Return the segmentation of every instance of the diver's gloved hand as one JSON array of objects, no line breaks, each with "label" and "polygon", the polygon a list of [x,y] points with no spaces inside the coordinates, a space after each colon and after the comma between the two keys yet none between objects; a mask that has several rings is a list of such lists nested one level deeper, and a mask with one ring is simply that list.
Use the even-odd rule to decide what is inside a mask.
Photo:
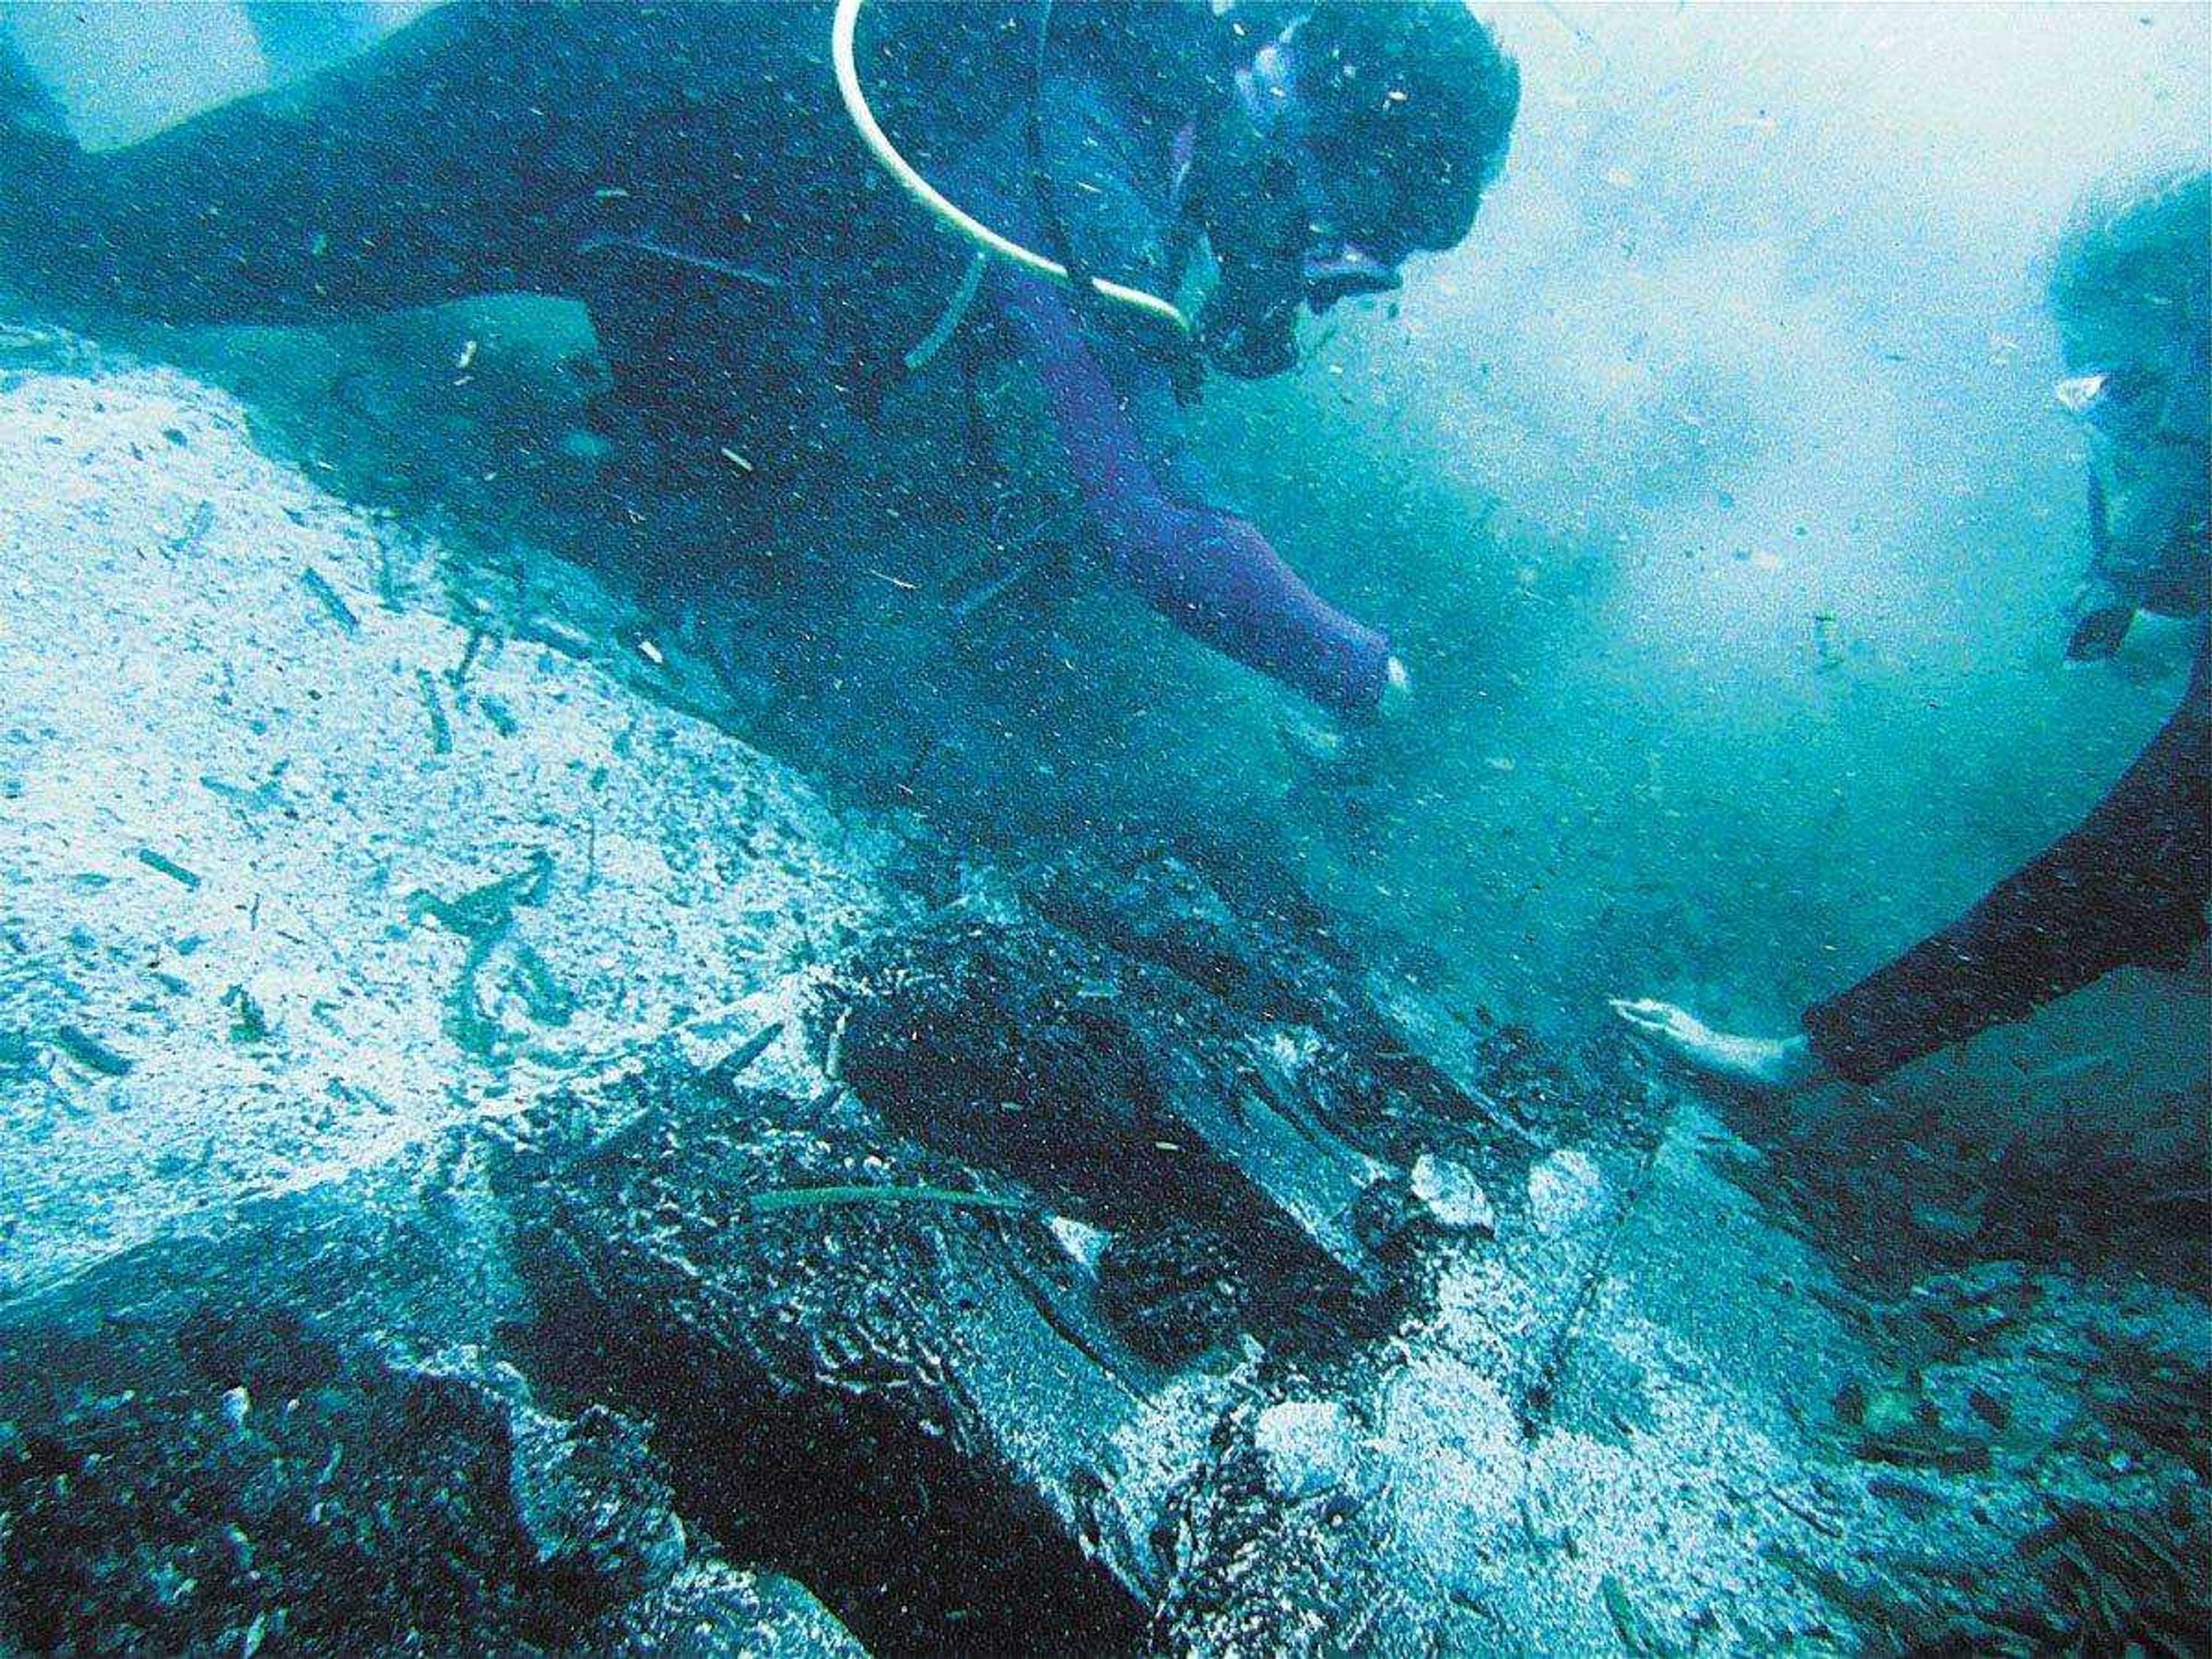
[{"label": "diver's gloved hand", "polygon": [[2102,575],[2092,574],[2075,593],[2068,609],[2071,627],[2064,654],[2069,662],[2107,660],[2118,652],[2136,614],[2137,605],[2114,583]]},{"label": "diver's gloved hand", "polygon": [[1410,675],[1401,659],[1393,654],[1387,661],[1385,683],[1372,720],[1353,726],[1303,708],[1285,714],[1278,723],[1279,732],[1291,757],[1313,775],[1334,784],[1362,785],[1371,783],[1385,765],[1389,750],[1412,721],[1413,696]]},{"label": "diver's gloved hand", "polygon": [[1717,1032],[1678,1006],[1654,1000],[1613,1000],[1608,1004],[1615,1013],[1663,1057],[1682,1066],[1705,1081],[1759,1094],[1788,1093],[1824,1081],[1828,1071],[1803,1033],[1784,1039],[1765,1039]]},{"label": "diver's gloved hand", "polygon": [[1385,684],[1378,704],[1377,725],[1386,727],[1395,727],[1411,719],[1413,696],[1410,674],[1402,660],[1394,654],[1387,659]]}]

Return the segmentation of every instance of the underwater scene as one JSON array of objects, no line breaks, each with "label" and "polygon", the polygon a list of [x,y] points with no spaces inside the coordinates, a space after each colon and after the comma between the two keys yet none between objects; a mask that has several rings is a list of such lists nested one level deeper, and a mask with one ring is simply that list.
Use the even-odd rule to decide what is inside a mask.
[{"label": "underwater scene", "polygon": [[2208,1655],[2212,1648],[2212,5],[1115,0],[0,0],[0,1654]]}]

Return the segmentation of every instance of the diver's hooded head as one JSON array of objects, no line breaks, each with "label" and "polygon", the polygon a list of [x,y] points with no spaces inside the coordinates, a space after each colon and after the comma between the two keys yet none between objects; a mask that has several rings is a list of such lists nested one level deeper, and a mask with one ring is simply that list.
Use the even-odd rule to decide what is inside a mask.
[{"label": "diver's hooded head", "polygon": [[1458,0],[1379,4],[1328,0],[1306,7],[1236,8],[1266,14],[1267,25],[1250,28],[1255,45],[1201,130],[1186,186],[1186,204],[1206,233],[1220,275],[1199,321],[1201,343],[1216,366],[1248,379],[1279,372],[1295,362],[1294,325],[1302,305],[1318,313],[1343,298],[1396,289],[1401,263],[1413,251],[1449,249],[1470,232],[1483,192],[1500,169],[1520,100],[1519,72],[1487,28]]},{"label": "diver's hooded head", "polygon": [[2201,612],[2212,595],[2212,171],[2200,169],[2102,187],[2079,208],[2052,261],[2048,295],[2067,374],[2057,390],[2061,404],[2081,424],[2089,462],[2093,546],[2089,579],[2076,603],[2075,656],[2101,655],[2115,647],[2135,609]]}]

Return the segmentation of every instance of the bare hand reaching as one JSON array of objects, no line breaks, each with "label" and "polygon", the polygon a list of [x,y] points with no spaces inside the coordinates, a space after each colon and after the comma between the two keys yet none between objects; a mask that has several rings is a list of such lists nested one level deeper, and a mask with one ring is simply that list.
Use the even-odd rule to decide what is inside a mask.
[{"label": "bare hand reaching", "polygon": [[1708,1080],[1759,1092],[1785,1092],[1820,1082],[1826,1070],[1802,1034],[1780,1040],[1734,1035],[1715,1030],[1679,1006],[1649,999],[1632,1000],[1614,999],[1609,1006],[1641,1037],[1663,1055]]}]

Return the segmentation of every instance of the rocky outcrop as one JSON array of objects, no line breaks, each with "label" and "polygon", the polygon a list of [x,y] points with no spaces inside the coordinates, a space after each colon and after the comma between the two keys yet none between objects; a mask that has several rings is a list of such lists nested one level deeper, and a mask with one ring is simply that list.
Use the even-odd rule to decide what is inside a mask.
[{"label": "rocky outcrop", "polygon": [[1,1641],[17,1651],[339,1652],[720,1650],[688,1633],[727,1628],[768,1651],[855,1650],[828,1614],[789,1581],[736,1570],[690,1534],[672,1505],[666,1467],[642,1422],[594,1405],[562,1417],[544,1407],[516,1366],[495,1355],[500,1307],[513,1296],[496,1273],[473,1273],[434,1195],[368,1181],[275,1201],[216,1245],[146,1245],[58,1294],[14,1309],[0,1340]]},{"label": "rocky outcrop", "polygon": [[1351,936],[1251,854],[1205,847],[994,868],[908,823],[856,819],[721,728],[684,663],[581,583],[468,604],[432,544],[348,510],[252,450],[231,406],[173,377],[81,362],[0,380],[0,530],[10,555],[0,1020],[0,1647],[237,1652],[1630,1652],[1905,1648],[2185,1650],[2200,1632],[2206,1312],[2177,1291],[1980,1259],[1869,1300],[1771,1206],[1765,1160],[1663,1083],[1509,1027],[1402,940]]},{"label": "rocky outcrop", "polygon": [[641,621],[586,580],[534,582],[520,551],[495,578],[420,531],[355,509],[256,449],[240,406],[171,371],[106,367],[83,342],[27,331],[0,350],[0,1090],[1,1291],[25,1287],[237,1198],[382,1162],[482,1109],[501,1110],[839,951],[898,890],[877,874],[897,838],[831,805],[792,771],[681,708],[708,695]]}]

